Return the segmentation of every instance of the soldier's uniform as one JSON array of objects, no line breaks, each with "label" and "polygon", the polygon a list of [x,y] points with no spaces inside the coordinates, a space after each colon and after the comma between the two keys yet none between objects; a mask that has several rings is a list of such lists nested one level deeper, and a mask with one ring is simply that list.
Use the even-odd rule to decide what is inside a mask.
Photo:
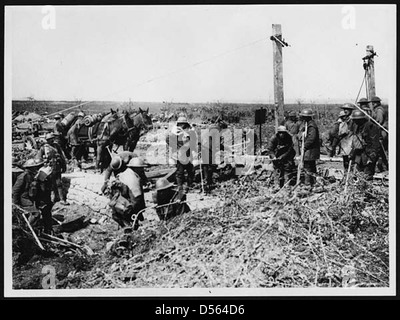
[{"label": "soldier's uniform", "polygon": [[21,206],[29,212],[35,213],[35,208],[40,211],[43,220],[44,232],[49,233],[52,231],[52,223],[51,210],[53,205],[51,198],[52,184],[48,168],[46,168],[42,171],[43,160],[35,159],[29,159],[23,166],[25,170],[22,174],[19,175],[14,185],[13,184],[12,195],[13,203]]},{"label": "soldier's uniform", "polygon": [[[336,148],[339,147],[339,153],[343,158],[343,165],[345,170],[347,170],[349,166],[349,155],[351,151],[352,137],[354,129],[354,124],[350,117],[343,110],[339,114],[339,119],[337,124],[333,133],[333,137],[331,147],[331,151],[329,155],[332,158],[336,153]],[[348,102],[341,108],[343,109],[347,108],[353,111],[356,107]]]},{"label": "soldier's uniform", "polygon": [[298,121],[297,120],[297,115],[295,111],[291,111],[288,116],[288,119],[285,121],[284,126],[285,126],[292,137],[293,143],[293,148],[295,149],[296,155],[296,156],[300,155],[300,152],[299,145],[297,137],[299,130],[300,125]]},{"label": "soldier's uniform", "polygon": [[[71,158],[76,166],[80,167],[80,163],[77,161],[79,160],[83,157],[86,162],[88,159],[88,148],[84,145],[79,142],[79,138],[78,135],[80,128],[80,127],[84,125],[84,120],[85,114],[81,111],[77,114],[77,119],[74,124],[70,129],[68,133],[69,142],[71,146]],[[75,133],[75,138],[74,136]]]},{"label": "soldier's uniform", "polygon": [[143,181],[148,178],[145,178],[144,169],[146,166],[140,158],[135,157],[131,159],[126,170],[117,175],[117,179],[115,183],[115,187],[118,188],[120,195],[129,202],[122,209],[118,209],[118,207],[113,206],[113,218],[121,227],[130,226],[138,213],[139,215],[136,220],[136,224],[132,227],[136,230],[139,225],[139,221],[143,221],[144,217],[140,211],[146,208],[143,187]]},{"label": "soldier's uniform", "polygon": [[66,171],[66,160],[64,154],[59,145],[54,143],[54,135],[50,133],[46,135],[47,142],[43,145],[42,145],[37,154],[36,158],[44,161],[45,165],[51,167],[51,174],[52,188],[54,192],[55,196],[55,202],[61,201],[60,203],[64,205],[68,205],[68,202],[66,200],[66,194],[63,189],[61,174]]},{"label": "soldier's uniform", "polygon": [[164,178],[160,178],[156,183],[156,190],[153,194],[153,201],[159,206],[156,210],[158,216],[160,220],[167,220],[173,217],[190,211],[190,208],[185,201],[186,201],[186,197],[185,193],[181,190],[177,189],[174,185]]},{"label": "soldier's uniform", "polygon": [[70,159],[70,155],[68,150],[67,149],[67,143],[65,127],[63,123],[62,122],[62,118],[60,114],[57,114],[53,117],[56,121],[53,131],[55,137],[54,138],[54,142],[60,146],[62,151],[63,151],[66,158]]},{"label": "soldier's uniform", "polygon": [[289,133],[285,126],[279,126],[277,130],[277,134],[273,136],[269,143],[268,150],[270,154],[274,156],[273,162],[274,168],[278,171],[279,175],[279,187],[283,187],[286,181],[290,181],[290,185],[295,185],[295,167],[294,158],[296,154],[293,146],[293,142],[292,137]]},{"label": "soldier's uniform", "polygon": [[[304,182],[306,186],[314,187],[313,186],[316,180],[315,175],[317,171],[316,168],[316,162],[320,157],[320,145],[319,130],[316,122],[312,120],[313,112],[309,109],[301,110],[300,117],[302,121],[300,125],[298,137],[301,142],[303,133],[305,133],[304,145],[304,169],[305,173]],[[307,123],[307,131],[305,131]]]},{"label": "soldier's uniform", "polygon": [[[375,96],[371,98],[370,102],[372,105],[372,115],[375,120],[386,129],[388,129],[388,116],[381,104],[381,99]],[[382,172],[385,166],[388,170],[388,161],[387,157],[388,149],[388,134],[385,130],[381,129],[380,142],[380,148],[378,162],[378,167]]]},{"label": "soldier's uniform", "polygon": [[104,193],[109,181],[112,174],[114,173],[114,176],[116,176],[124,171],[128,168],[127,166],[130,161],[137,156],[134,152],[127,151],[123,151],[113,156],[111,160],[110,164],[104,172],[104,183],[101,190]]},{"label": "soldier's uniform", "polygon": [[[196,146],[196,141],[193,141],[195,136],[195,132],[193,130],[189,131],[190,125],[185,117],[179,117],[176,125],[171,131],[167,137],[167,144],[169,147],[169,156],[170,160],[176,164],[176,180],[179,188],[183,190],[185,179],[187,184],[187,190],[192,186],[194,178],[194,172],[192,152],[190,151],[194,151]],[[185,177],[185,171],[187,174]]]},{"label": "soldier's uniform", "polygon": [[380,138],[380,130],[378,126],[371,121],[369,121],[362,111],[355,111],[352,115],[352,119],[355,125],[352,143],[352,150],[350,155],[351,159],[355,162],[357,170],[365,173],[367,180],[372,180],[375,172],[375,168],[380,149],[379,136]]}]

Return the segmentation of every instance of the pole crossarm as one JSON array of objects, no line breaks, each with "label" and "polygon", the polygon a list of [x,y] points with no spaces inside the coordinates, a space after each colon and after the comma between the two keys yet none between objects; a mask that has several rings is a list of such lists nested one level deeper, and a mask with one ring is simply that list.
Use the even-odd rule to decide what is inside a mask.
[{"label": "pole crossarm", "polygon": [[283,47],[291,46],[283,39],[282,40],[280,35],[274,35],[270,37],[270,40],[277,42]]}]

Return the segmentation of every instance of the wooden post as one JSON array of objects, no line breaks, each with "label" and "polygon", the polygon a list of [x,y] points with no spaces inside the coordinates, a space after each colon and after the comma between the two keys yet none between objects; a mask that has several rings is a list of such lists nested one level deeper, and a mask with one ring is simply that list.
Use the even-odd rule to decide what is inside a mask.
[{"label": "wooden post", "polygon": [[375,90],[375,85],[374,64],[374,59],[375,53],[372,45],[367,45],[366,47],[366,51],[367,69],[366,68],[367,92],[368,94],[367,99],[369,100],[374,96],[376,95]]},{"label": "wooden post", "polygon": [[274,91],[275,113],[275,132],[279,124],[283,120],[284,110],[284,103],[283,80],[283,69],[282,48],[285,43],[282,40],[282,33],[280,24],[272,24],[272,29],[273,35],[270,40],[273,40],[273,59],[274,81]]}]

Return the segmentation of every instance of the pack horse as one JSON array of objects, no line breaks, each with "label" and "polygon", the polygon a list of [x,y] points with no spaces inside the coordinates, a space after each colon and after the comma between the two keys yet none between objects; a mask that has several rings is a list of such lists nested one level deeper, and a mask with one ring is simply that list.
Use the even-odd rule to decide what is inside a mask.
[{"label": "pack horse", "polygon": [[102,171],[108,166],[111,159],[110,153],[105,149],[108,147],[112,148],[113,145],[122,146],[124,150],[134,151],[138,141],[142,135],[152,128],[152,121],[148,113],[148,109],[146,110],[139,108],[139,112],[130,115],[127,111],[120,112],[112,111],[106,115],[98,122],[93,123],[88,126],[82,123],[75,123],[68,131],[67,136],[71,149],[72,159],[76,160],[78,156],[79,151],[82,147],[86,148],[93,147],[96,152],[95,168]]}]

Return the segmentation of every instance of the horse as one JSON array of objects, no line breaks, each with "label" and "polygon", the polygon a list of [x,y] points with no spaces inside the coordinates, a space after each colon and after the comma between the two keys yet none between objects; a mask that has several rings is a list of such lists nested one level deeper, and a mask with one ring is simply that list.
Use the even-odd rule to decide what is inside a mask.
[{"label": "horse", "polygon": [[69,129],[67,136],[72,147],[72,154],[74,161],[78,155],[79,147],[93,147],[96,151],[95,169],[102,171],[108,166],[111,159],[110,152],[105,150],[108,146],[112,148],[114,144],[121,146],[122,144],[124,150],[133,151],[141,135],[152,127],[152,120],[148,115],[148,110],[143,110],[139,107],[139,112],[133,116],[125,111],[121,113],[113,111],[103,117],[101,121],[89,126],[77,123]]}]

